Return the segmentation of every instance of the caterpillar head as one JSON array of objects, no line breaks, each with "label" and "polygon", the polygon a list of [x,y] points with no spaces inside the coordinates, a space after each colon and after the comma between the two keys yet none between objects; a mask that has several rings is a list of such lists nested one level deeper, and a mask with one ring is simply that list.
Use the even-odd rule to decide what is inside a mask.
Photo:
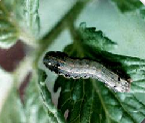
[{"label": "caterpillar head", "polygon": [[46,54],[43,60],[44,65],[52,71],[55,71],[53,72],[58,73],[59,72],[59,68],[60,64],[63,64],[59,61],[65,60],[64,59],[66,56],[66,54],[58,51],[56,52],[52,51],[47,53]]}]

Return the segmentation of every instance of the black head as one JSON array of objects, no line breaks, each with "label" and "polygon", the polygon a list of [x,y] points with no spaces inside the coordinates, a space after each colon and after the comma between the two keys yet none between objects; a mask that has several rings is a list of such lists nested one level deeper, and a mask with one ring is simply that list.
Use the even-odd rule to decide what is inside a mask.
[{"label": "black head", "polygon": [[53,72],[58,73],[58,68],[60,65],[59,61],[57,60],[61,60],[68,55],[65,55],[67,54],[57,51],[58,52],[50,51],[52,52],[47,52],[43,60],[44,65],[52,71],[55,71]]},{"label": "black head", "polygon": [[47,52],[45,56],[49,56],[57,58],[61,58],[68,57],[68,55],[66,53],[58,51],[49,51],[51,52]]}]

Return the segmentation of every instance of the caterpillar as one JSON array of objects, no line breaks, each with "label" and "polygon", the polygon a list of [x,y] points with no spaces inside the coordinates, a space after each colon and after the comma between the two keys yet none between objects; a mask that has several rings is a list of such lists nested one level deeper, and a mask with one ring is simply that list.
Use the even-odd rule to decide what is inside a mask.
[{"label": "caterpillar", "polygon": [[82,59],[70,57],[66,54],[62,52],[56,51],[49,51],[51,52],[47,52],[43,60],[44,65],[50,70],[54,72],[59,75],[62,75],[67,78],[79,79],[81,78],[86,79],[91,78],[99,80],[101,82],[105,83],[105,84],[108,88],[112,89],[116,92],[129,92],[130,88],[131,79],[126,79],[122,78],[118,75],[109,69],[107,68],[102,64],[98,62],[88,59]]}]

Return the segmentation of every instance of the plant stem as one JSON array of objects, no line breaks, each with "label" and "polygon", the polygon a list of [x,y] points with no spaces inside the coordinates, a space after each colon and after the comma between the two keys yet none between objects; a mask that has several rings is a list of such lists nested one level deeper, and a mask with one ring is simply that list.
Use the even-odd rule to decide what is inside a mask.
[{"label": "plant stem", "polygon": [[39,43],[40,43],[40,47],[37,53],[36,64],[37,64],[40,57],[45,51],[54,41],[66,27],[70,27],[68,26],[69,22],[73,22],[74,23],[77,18],[78,17],[80,13],[88,2],[89,1],[91,0],[80,1],[78,0],[76,3],[64,17],[59,21],[51,31],[42,38]]}]

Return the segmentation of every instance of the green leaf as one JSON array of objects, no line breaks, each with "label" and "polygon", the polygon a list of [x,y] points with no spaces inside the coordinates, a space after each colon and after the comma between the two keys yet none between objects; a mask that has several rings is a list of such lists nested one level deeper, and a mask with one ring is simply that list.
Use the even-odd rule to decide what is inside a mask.
[{"label": "green leaf", "polygon": [[24,105],[25,119],[25,123],[48,123],[49,120],[45,111],[43,107],[43,105],[40,95],[41,97],[39,90],[38,85],[37,81],[38,83],[38,80],[36,76],[32,76],[32,77],[25,91],[24,100]]},{"label": "green leaf", "polygon": [[90,45],[88,46],[92,45],[98,49],[102,50],[103,49],[107,51],[108,50],[109,50],[117,45],[116,42],[111,41],[111,40],[104,35],[102,31],[98,30],[100,31],[96,31],[96,28],[92,27],[86,29],[86,23],[84,22],[83,21],[80,25],[80,29],[79,31],[81,39],[82,37],[81,41],[83,42],[80,42],[86,45]]},{"label": "green leaf", "polygon": [[8,99],[5,104],[0,116],[0,123],[48,123],[49,120],[45,111],[43,107],[43,104],[40,95],[37,81],[38,81],[36,77],[33,76],[27,84],[25,83],[23,83],[23,87],[21,91],[23,91],[23,95],[20,94],[22,93],[18,93],[18,89],[14,87],[11,92],[8,98]]},{"label": "green leaf", "polygon": [[145,21],[145,7],[144,7],[140,9],[139,12],[139,13],[144,21]]},{"label": "green leaf", "polygon": [[[68,122],[73,123],[85,123],[89,122],[94,123],[137,123],[141,122],[145,117],[145,105],[137,99],[134,95],[134,93],[139,92],[145,92],[145,88],[144,71],[145,61],[141,59],[133,57],[123,56],[110,53],[106,51],[107,46],[97,45],[104,41],[104,45],[112,45],[111,39],[108,43],[108,40],[104,40],[104,36],[103,35],[99,37],[95,36],[95,39],[92,35],[95,33],[96,34],[101,31],[96,31],[89,28],[85,28],[81,26],[81,32],[77,38],[72,45],[67,46],[64,51],[71,56],[76,57],[87,57],[91,59],[95,60],[101,63],[113,71],[118,73],[120,76],[125,77],[131,76],[133,80],[131,84],[131,93],[117,93],[107,88],[103,83],[93,79],[78,79],[80,80],[69,79],[59,76],[55,82],[54,91],[57,91],[60,86],[61,88],[60,97],[58,103],[58,107],[64,114],[66,110],[69,110],[68,118]],[[91,37],[95,40],[87,40],[88,38],[87,34]],[[90,33],[85,34],[87,31]],[[83,32],[84,29],[84,33]]]},{"label": "green leaf", "polygon": [[124,12],[133,11],[142,7],[143,5],[141,1],[137,0],[112,0],[117,6],[120,10],[122,12]]},{"label": "green leaf", "polygon": [[51,95],[45,83],[45,80],[47,76],[45,72],[41,70],[39,70],[39,84],[41,91],[41,93],[44,105],[45,105],[47,113],[48,113],[49,122],[52,123],[65,123],[65,121],[64,117],[61,113],[61,112],[57,110],[52,102],[51,97]]},{"label": "green leaf", "polygon": [[97,48],[95,49],[101,49],[99,50],[105,49],[106,51],[111,49],[112,48],[113,48],[117,45],[116,42],[111,41],[111,40],[104,35],[102,31],[98,30],[100,31],[96,31],[96,28],[92,27],[88,28],[86,28],[86,24],[87,23],[83,22],[80,24],[80,28],[79,30],[80,36],[78,36],[82,38],[81,41],[83,42],[80,42],[90,46],[91,45],[95,45],[93,46]]},{"label": "green leaf", "polygon": [[33,35],[38,37],[39,32],[40,28],[40,22],[38,12],[39,4],[39,0],[25,0],[24,7],[24,13],[25,17],[24,17],[26,21],[27,25],[27,26],[29,29],[30,33],[34,34]]},{"label": "green leaf", "polygon": [[[14,8],[16,1],[18,5],[18,0],[11,0],[12,1],[8,0],[4,0],[6,1],[3,1],[4,6],[6,6],[8,11],[11,11],[12,12]],[[19,0],[20,1],[22,0]]]},{"label": "green leaf", "polygon": [[17,28],[15,24],[10,16],[10,12],[6,9],[5,3],[4,5],[2,1],[0,1],[0,46],[6,48],[4,47],[9,47],[13,45],[14,43],[15,45],[15,43],[18,38],[19,34]]}]

